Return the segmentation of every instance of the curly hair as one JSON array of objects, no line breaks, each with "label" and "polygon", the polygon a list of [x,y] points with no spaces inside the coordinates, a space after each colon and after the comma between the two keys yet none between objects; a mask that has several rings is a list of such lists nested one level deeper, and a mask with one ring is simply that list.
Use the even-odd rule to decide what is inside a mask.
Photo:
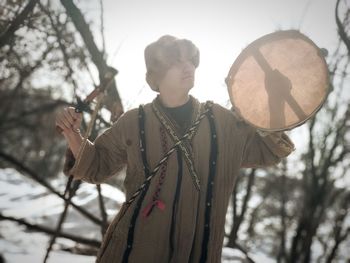
[{"label": "curly hair", "polygon": [[198,49],[190,40],[184,39],[179,39],[173,36],[169,35],[164,35],[154,42],[150,44],[146,47],[144,52],[146,68],[147,70],[146,76],[146,80],[148,84],[154,91],[158,91],[158,84],[161,79],[166,73],[169,68],[176,63],[180,58],[182,54],[191,61],[196,68],[198,67],[200,54]]}]

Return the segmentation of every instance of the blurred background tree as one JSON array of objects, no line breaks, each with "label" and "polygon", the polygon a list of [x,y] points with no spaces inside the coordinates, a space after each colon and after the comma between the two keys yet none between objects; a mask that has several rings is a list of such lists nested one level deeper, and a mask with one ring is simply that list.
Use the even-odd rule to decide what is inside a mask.
[{"label": "blurred background tree", "polygon": [[[339,5],[345,4],[338,0],[335,12],[339,36],[338,46],[334,52],[326,58],[329,67],[331,91],[325,104],[313,119],[291,133],[298,133],[307,139],[306,147],[295,160],[288,158],[276,167],[266,170],[248,170],[242,172],[232,197],[232,218],[228,218],[232,224],[232,228],[227,233],[227,246],[240,248],[248,254],[257,248],[269,254],[279,262],[344,262],[350,260],[348,253],[350,242],[350,191],[349,187],[350,165],[350,103],[347,94],[349,76],[350,44],[350,8],[339,9]],[[344,13],[338,12],[345,9]]]},{"label": "blurred background tree", "polygon": [[[77,101],[81,101],[104,80],[105,76],[112,68],[107,65],[103,42],[100,49],[95,40],[88,24],[79,8],[70,0],[59,1],[39,0],[18,1],[6,0],[0,3],[0,86],[0,130],[1,134],[0,143],[0,167],[13,167],[25,175],[29,176],[48,189],[65,200],[65,207],[58,221],[56,228],[49,230],[41,226],[34,225],[22,219],[5,218],[9,220],[14,220],[29,227],[49,233],[53,236],[47,250],[46,261],[57,236],[62,236],[61,232],[62,226],[66,218],[70,204],[94,223],[100,224],[103,234],[107,224],[107,217],[103,202],[100,185],[97,187],[102,219],[98,218],[90,212],[78,207],[72,202],[72,198],[80,183],[74,183],[70,191],[60,194],[61,189],[57,190],[51,186],[50,180],[62,174],[62,169],[66,148],[63,138],[55,128],[55,115],[60,108],[68,106],[74,106]],[[120,115],[123,110],[114,78],[107,91],[103,102],[104,114],[98,112],[96,124],[90,137],[92,141],[100,131],[110,126]],[[94,247],[99,246],[99,241],[70,236],[69,238],[83,244],[90,244]],[[90,115],[85,113],[83,123],[86,129],[87,122],[91,121]],[[93,104],[91,109],[86,109],[88,113],[92,112]],[[114,182],[120,183],[122,178]],[[103,27],[101,32],[103,40]]]},{"label": "blurred background tree", "polygon": [[[78,99],[82,100],[87,94],[93,90],[99,81],[97,75],[101,79],[109,68],[104,58],[104,50],[99,51],[91,32],[81,13],[72,1],[62,1],[62,5],[57,1],[20,1],[4,0],[0,7],[1,13],[0,29],[1,33],[0,42],[1,57],[0,62],[0,130],[2,135],[0,141],[1,153],[8,155],[29,167],[39,175],[48,178],[57,176],[61,169],[66,146],[61,136],[55,129],[54,120],[56,111],[64,106],[73,105]],[[108,92],[108,98],[104,104],[108,110],[104,116],[111,116],[114,122],[122,111],[122,107],[116,86],[115,81]],[[96,128],[92,137],[96,136],[98,131],[109,126],[112,122],[99,114]],[[2,168],[6,165],[1,163]]]}]

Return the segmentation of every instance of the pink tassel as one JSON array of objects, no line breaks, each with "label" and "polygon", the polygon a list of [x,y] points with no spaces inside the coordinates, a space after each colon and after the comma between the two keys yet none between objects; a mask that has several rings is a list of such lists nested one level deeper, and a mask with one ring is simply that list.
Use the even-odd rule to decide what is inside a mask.
[{"label": "pink tassel", "polygon": [[162,212],[165,208],[165,203],[160,200],[156,200],[155,203],[156,201],[156,205]]},{"label": "pink tassel", "polygon": [[142,212],[142,216],[145,218],[147,218],[150,214],[152,211],[155,205],[156,206],[162,211],[165,209],[165,203],[160,200],[156,200],[152,202],[145,207]]}]

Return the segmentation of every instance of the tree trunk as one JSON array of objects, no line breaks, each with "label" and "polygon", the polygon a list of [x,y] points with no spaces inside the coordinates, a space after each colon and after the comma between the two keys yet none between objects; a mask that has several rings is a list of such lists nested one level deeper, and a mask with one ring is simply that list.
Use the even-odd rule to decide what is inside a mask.
[{"label": "tree trunk", "polygon": [[[98,69],[100,78],[101,83],[109,71],[109,67],[104,59],[103,54],[98,48],[95,42],[92,34],[89,27],[84,18],[83,15],[76,5],[74,4],[72,0],[61,0],[62,5],[65,7],[67,14],[72,20],[76,28],[79,32],[91,56],[92,60]],[[113,122],[116,121],[123,112],[123,108],[119,94],[117,90],[116,82],[113,81],[110,88],[107,90],[108,96],[107,95],[108,100],[106,100],[107,107],[111,113],[111,119]]]},{"label": "tree trunk", "polygon": [[[229,247],[233,247],[236,242],[237,238],[237,234],[240,226],[244,219],[244,217],[246,213],[251,194],[251,189],[254,184],[255,174],[255,169],[252,169],[249,175],[248,180],[246,191],[246,194],[243,201],[241,211],[238,216],[234,216],[233,220],[233,224],[230,235],[229,236],[229,240],[227,246]],[[233,195],[237,195],[236,191],[234,191]]]},{"label": "tree trunk", "polygon": [[280,191],[281,199],[281,206],[280,210],[281,220],[280,241],[280,247],[279,252],[277,258],[277,262],[279,263],[286,262],[287,258],[286,257],[286,232],[287,228],[286,223],[286,204],[287,200],[286,191],[287,191],[286,186],[286,162],[284,159],[281,181],[281,193]]}]

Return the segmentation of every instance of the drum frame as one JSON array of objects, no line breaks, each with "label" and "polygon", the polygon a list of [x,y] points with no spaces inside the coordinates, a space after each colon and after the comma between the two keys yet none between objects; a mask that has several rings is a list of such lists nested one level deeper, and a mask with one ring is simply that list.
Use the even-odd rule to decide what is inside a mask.
[{"label": "drum frame", "polygon": [[[231,67],[227,76],[225,80],[232,105],[235,112],[246,122],[257,129],[264,131],[270,132],[279,131],[284,131],[292,129],[297,127],[303,124],[311,118],[320,110],[327,98],[330,92],[330,86],[329,88],[330,79],[328,70],[328,66],[325,60],[322,50],[309,38],[297,30],[287,30],[285,31],[277,31],[263,36],[254,41],[250,44],[244,49],[242,51],[236,59]],[[252,55],[252,50],[265,44],[265,43],[281,39],[285,39],[290,38],[302,39],[310,44],[315,47],[326,71],[325,73],[327,82],[326,92],[320,104],[314,109],[312,113],[308,115],[305,119],[298,122],[294,124],[288,125],[284,128],[265,128],[258,126],[251,122],[245,119],[241,114],[239,109],[235,106],[232,91],[231,93],[231,88],[233,84],[234,77],[241,65],[246,59],[247,57]]]}]

